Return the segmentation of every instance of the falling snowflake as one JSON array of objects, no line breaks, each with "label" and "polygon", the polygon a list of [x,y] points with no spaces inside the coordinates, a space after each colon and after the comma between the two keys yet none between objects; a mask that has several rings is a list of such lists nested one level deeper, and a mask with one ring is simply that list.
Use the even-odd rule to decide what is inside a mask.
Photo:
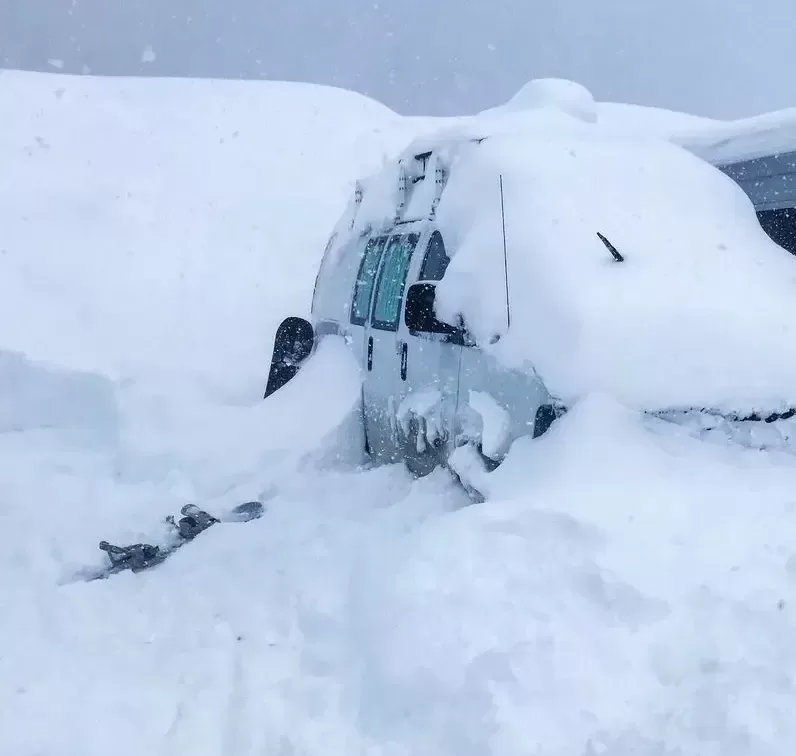
[{"label": "falling snowflake", "polygon": [[157,57],[154,51],[150,45],[147,45],[144,49],[141,55],[141,63],[151,63],[155,61]]}]

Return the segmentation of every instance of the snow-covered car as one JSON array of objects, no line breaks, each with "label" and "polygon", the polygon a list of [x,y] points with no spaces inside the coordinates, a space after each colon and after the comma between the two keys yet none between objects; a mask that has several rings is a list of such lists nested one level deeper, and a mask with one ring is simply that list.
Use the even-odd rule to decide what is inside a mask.
[{"label": "snow-covered car", "polygon": [[576,85],[557,86],[552,94],[543,81],[530,85],[508,104],[421,138],[376,175],[357,183],[354,195],[329,240],[317,276],[309,323],[295,318],[278,338],[268,395],[295,372],[316,341],[332,334],[345,338],[362,370],[362,421],[367,450],[377,462],[404,461],[416,474],[427,472],[462,448],[474,450],[487,466],[499,464],[516,438],[542,435],[561,412],[587,394],[605,393],[640,411],[675,420],[698,417],[702,425],[727,420],[772,422],[791,415],[796,383],[796,261],[762,232],[752,203],[737,184],[712,165],[671,142],[602,123],[590,94]]}]

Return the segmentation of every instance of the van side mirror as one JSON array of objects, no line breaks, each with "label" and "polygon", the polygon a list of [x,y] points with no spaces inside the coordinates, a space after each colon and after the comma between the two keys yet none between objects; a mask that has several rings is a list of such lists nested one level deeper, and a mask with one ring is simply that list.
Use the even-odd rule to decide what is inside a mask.
[{"label": "van side mirror", "polygon": [[434,308],[436,293],[436,284],[431,282],[421,282],[413,285],[408,289],[405,310],[405,322],[408,329],[414,332],[453,335],[461,333],[461,329],[441,321],[436,316]]}]

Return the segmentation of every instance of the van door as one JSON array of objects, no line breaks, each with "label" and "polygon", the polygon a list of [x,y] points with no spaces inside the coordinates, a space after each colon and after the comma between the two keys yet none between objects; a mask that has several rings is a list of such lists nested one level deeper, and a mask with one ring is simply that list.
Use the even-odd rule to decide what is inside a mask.
[{"label": "van door", "polygon": [[[454,424],[462,349],[461,340],[444,334],[407,332],[408,353],[407,364],[407,378],[408,390],[404,408],[398,419],[404,436],[403,455],[411,471],[419,475],[428,474],[452,449]],[[442,279],[450,262],[441,233],[435,229],[427,242],[417,276],[417,282],[436,282]]]},{"label": "van door", "polygon": [[397,410],[407,391],[407,365],[408,351],[402,318],[404,294],[412,255],[418,243],[419,233],[395,233],[390,237],[383,250],[372,302],[370,319],[365,331],[365,355],[366,375],[364,385],[365,426],[368,443],[372,457],[380,462],[395,462],[401,459],[400,443],[396,421]]}]

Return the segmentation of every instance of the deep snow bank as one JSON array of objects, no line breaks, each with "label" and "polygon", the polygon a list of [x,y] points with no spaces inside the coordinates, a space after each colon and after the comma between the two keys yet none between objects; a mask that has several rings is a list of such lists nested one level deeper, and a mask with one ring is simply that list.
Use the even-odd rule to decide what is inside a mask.
[{"label": "deep snow bank", "polygon": [[350,92],[303,84],[117,79],[41,75],[0,71],[0,165],[0,345],[38,358],[121,377],[154,370],[200,380],[225,392],[255,399],[266,374],[271,335],[281,316],[307,312],[316,268],[328,234],[355,177],[378,166],[386,149],[404,144],[396,117],[382,105]]},{"label": "deep snow bank", "polygon": [[[14,464],[12,502],[48,493],[59,507],[15,507],[5,527],[28,534],[27,542],[2,549],[6,617],[0,628],[3,707],[0,711],[0,745],[12,753],[105,753],[111,737],[118,752],[271,753],[457,756],[462,753],[639,756],[789,756],[796,741],[792,709],[796,662],[792,597],[795,464],[792,458],[703,443],[660,421],[648,424],[607,398],[594,397],[574,410],[543,439],[520,443],[489,481],[489,502],[471,507],[443,473],[413,483],[398,466],[358,473],[285,465],[283,458],[261,461],[226,498],[258,492],[269,507],[262,521],[213,529],[151,574],[119,576],[105,583],[56,587],[52,563],[61,551],[73,559],[104,535],[152,537],[156,509],[134,512],[144,497],[158,495],[162,507],[180,502],[178,488],[116,482],[101,458],[43,442],[42,436],[0,436],[4,459]],[[314,387],[308,383],[292,399],[311,400]],[[215,462],[224,462],[228,449],[221,443]],[[45,711],[51,728],[36,727]]]},{"label": "deep snow bank", "polygon": [[695,441],[686,432],[661,421],[647,422],[608,398],[595,396],[582,403],[541,439],[517,443],[505,464],[488,478],[488,503],[432,519],[386,548],[357,589],[357,633],[364,723],[407,745],[407,753],[468,753],[639,756],[670,754],[710,756],[788,754],[796,741],[792,712],[796,657],[791,641],[796,624],[793,605],[796,467],[792,455],[770,455]]},{"label": "deep snow bank", "polygon": [[0,350],[0,433],[53,428],[83,431],[90,433],[111,429],[117,425],[118,415],[115,387],[111,381],[94,373],[65,370],[49,365],[35,363],[19,353]]}]

